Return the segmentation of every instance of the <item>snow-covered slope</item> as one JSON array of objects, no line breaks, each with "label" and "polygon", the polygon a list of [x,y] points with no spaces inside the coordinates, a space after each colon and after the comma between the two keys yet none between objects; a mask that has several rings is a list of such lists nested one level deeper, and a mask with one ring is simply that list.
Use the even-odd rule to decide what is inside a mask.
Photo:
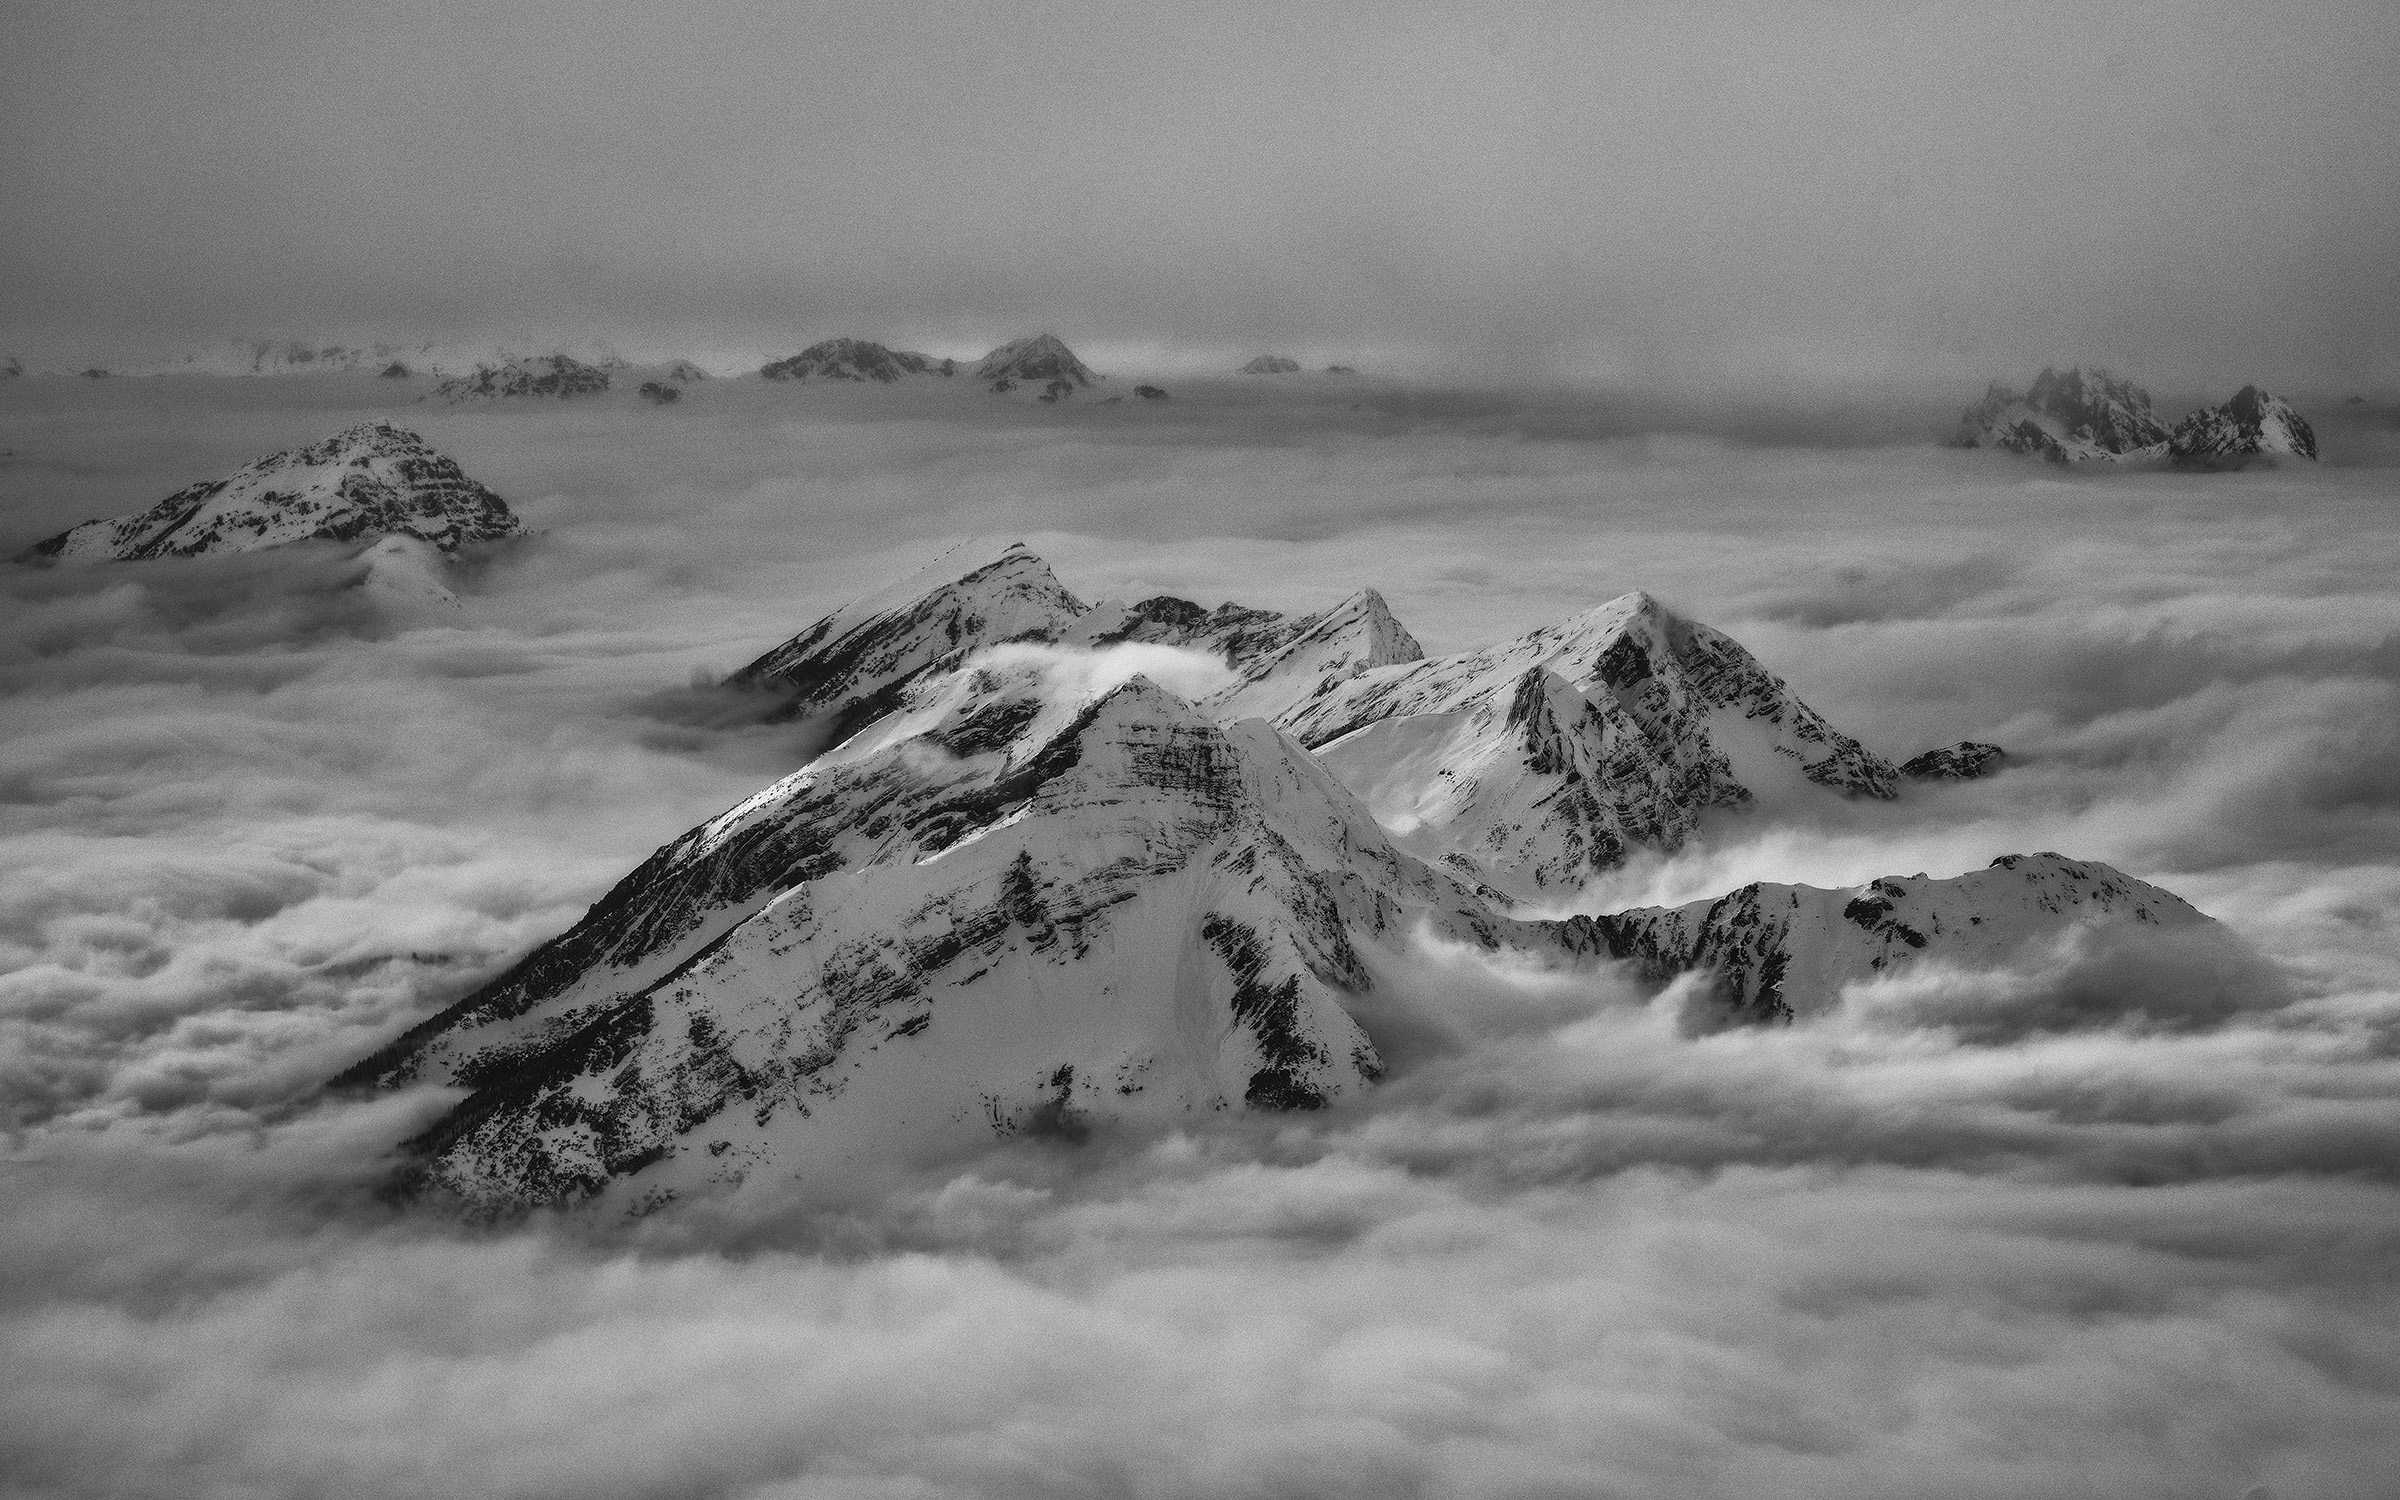
[{"label": "snow-covered slope", "polygon": [[764,365],[759,372],[768,379],[800,382],[811,378],[855,382],[894,383],[908,376],[930,374],[953,375],[956,362],[909,351],[896,351],[869,341],[833,337],[814,344],[797,354]]},{"label": "snow-covered slope", "polygon": [[977,366],[973,378],[999,392],[1022,386],[1039,387],[1052,398],[1091,385],[1098,377],[1057,336],[1045,333],[1015,340],[990,352]]},{"label": "snow-covered slope", "polygon": [[2295,458],[2313,461],[2319,456],[2312,427],[2290,404],[2253,385],[2247,385],[2222,406],[2195,411],[2178,424],[2169,442],[2169,453],[2177,462],[2202,466],[2238,466],[2255,458]]},{"label": "snow-covered slope", "polygon": [[1700,969],[1713,972],[1718,997],[1738,1019],[1787,1019],[1823,1010],[1839,998],[1845,986],[1871,980],[1912,964],[1938,961],[1961,969],[1991,969],[2078,928],[2135,926],[2185,932],[2206,930],[2211,941],[2231,943],[2218,925],[2173,894],[2102,865],[2044,853],[2000,857],[1989,868],[1950,879],[1886,877],[1845,891],[1795,885],[1751,884],[1718,899],[1672,908],[1643,908],[1564,924],[1589,932],[1592,949],[1636,961],[1655,979]]},{"label": "snow-covered slope", "polygon": [[954,669],[980,648],[1016,641],[1096,648],[1127,642],[1176,646],[1223,657],[1237,679],[1198,701],[1216,719],[1268,718],[1307,745],[1414,850],[1526,901],[1558,901],[1639,847],[1676,849],[1709,807],[1785,804],[1831,792],[1889,798],[1897,788],[1895,769],[1828,724],[1734,641],[1637,593],[1495,648],[1432,661],[1371,588],[1322,611],[1297,617],[1228,603],[1212,611],[1173,597],[1085,606],[1022,544],[962,575],[955,553],[827,618],[734,674],[732,683],[788,694],[784,717],[820,719],[829,746],[893,710],[925,675]]},{"label": "snow-covered slope", "polygon": [[659,851],[560,939],[346,1075],[348,1084],[441,1079],[477,1089],[418,1143],[426,1182],[487,1206],[580,1196],[638,1172],[642,1195],[734,1190],[754,1171],[778,1184],[856,1153],[902,1155],[1021,1130],[1077,1131],[1090,1118],[1187,1118],[1233,1107],[1310,1108],[1357,1091],[1381,1073],[1375,1048],[1343,1003],[1371,983],[1356,944],[1398,938],[1421,920],[1463,941],[1475,938],[1481,909],[1471,894],[1392,848],[1351,797],[1296,745],[1257,720],[1226,726],[1141,678],[1080,702],[1030,666],[955,674],[900,715]]},{"label": "snow-covered slope", "polygon": [[559,353],[482,364],[470,373],[439,382],[434,392],[452,403],[470,400],[533,396],[563,398],[607,390],[610,383],[609,369]]},{"label": "snow-covered slope", "polygon": [[790,696],[784,717],[826,719],[830,745],[898,706],[902,690],[929,670],[955,666],[976,648],[1012,641],[1054,641],[1075,627],[1086,607],[1060,585],[1047,563],[1021,544],[1013,544],[994,561],[959,572],[964,560],[954,548],[912,575],[857,600],[743,667],[728,680],[735,685],[775,690]]},{"label": "snow-covered slope", "polygon": [[1633,845],[1672,851],[1684,841],[1706,809],[1835,792],[1890,798],[1897,788],[1894,768],[1827,723],[1728,636],[1672,614],[1647,594],[1636,593],[1488,650],[1348,673],[1326,682],[1275,720],[1356,791],[1388,827],[1414,836],[1410,844],[1525,900],[1558,899],[1621,860]]},{"label": "snow-covered slope", "polygon": [[69,561],[125,560],[253,550],[316,538],[343,540],[377,534],[416,537],[447,553],[463,544],[515,535],[523,529],[505,503],[413,432],[384,421],[362,423],[313,446],[268,455],[219,480],[195,484],[137,515],[86,522],[33,546],[20,559],[51,557]]},{"label": "snow-covered slope", "polygon": [[2096,368],[2088,373],[2077,367],[2063,373],[2046,367],[2023,395],[1994,382],[1981,403],[1964,413],[1955,446],[1990,447],[2039,455],[2059,463],[2161,456],[2169,433],[2153,413],[2149,396],[2141,387]]}]

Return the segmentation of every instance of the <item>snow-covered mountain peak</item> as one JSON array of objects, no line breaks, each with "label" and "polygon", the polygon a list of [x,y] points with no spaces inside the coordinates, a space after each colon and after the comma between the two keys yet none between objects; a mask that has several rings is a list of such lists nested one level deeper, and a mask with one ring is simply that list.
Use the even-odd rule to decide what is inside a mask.
[{"label": "snow-covered mountain peak", "polygon": [[2318,450],[2312,426],[2287,402],[2254,385],[2246,385],[2222,406],[2194,411],[2177,426],[2168,447],[2171,456],[2180,463],[2209,467],[2236,467],[2259,458],[2317,460]]},{"label": "snow-covered mountain peak", "polygon": [[1328,678],[1275,722],[1313,751],[1391,827],[1408,832],[1414,846],[1524,900],[1556,900],[1622,860],[1633,845],[1672,851],[1690,835],[1707,809],[1841,792],[1888,798],[1897,791],[1894,768],[1833,728],[1729,637],[1675,614],[1653,596],[1638,590],[1500,645],[1454,656],[1381,665]]},{"label": "snow-covered mountain peak", "polygon": [[1020,542],[979,564],[954,547],[908,577],[859,598],[738,670],[729,681],[787,694],[786,717],[825,720],[829,745],[899,707],[905,688],[923,672],[956,665],[978,648],[1013,640],[1056,641],[1085,614],[1085,606],[1062,587],[1046,562]]},{"label": "snow-covered mountain peak", "polygon": [[375,534],[415,537],[453,554],[461,545],[518,534],[522,528],[505,503],[409,429],[380,419],[356,425],[318,443],[268,455],[219,480],[194,484],[139,514],[84,523],[30,548],[22,557],[73,560],[121,560],[255,550],[310,539],[346,540]]},{"label": "snow-covered mountain peak", "polygon": [[479,364],[472,372],[439,382],[434,392],[450,402],[535,396],[565,398],[608,390],[611,366],[622,367],[622,361],[605,360],[599,364],[587,363],[561,352]]},{"label": "snow-covered mountain peak", "polygon": [[1002,392],[1022,386],[1039,388],[1051,398],[1091,385],[1098,377],[1063,341],[1053,334],[1043,333],[1010,342],[990,352],[976,367],[974,379]]},{"label": "snow-covered mountain peak", "polygon": [[914,375],[948,375],[955,372],[956,362],[910,351],[895,350],[871,341],[839,337],[819,341],[793,356],[764,365],[759,373],[768,379],[801,382],[812,379],[890,384]]},{"label": "snow-covered mountain peak", "polygon": [[2093,460],[2106,461],[2162,455],[2169,433],[2153,412],[2149,394],[2136,384],[2096,367],[2088,372],[2078,366],[2063,373],[2046,367],[2022,396],[1997,381],[1990,386],[1983,401],[1963,415],[1955,446],[1991,447],[2043,456],[2057,463]]}]

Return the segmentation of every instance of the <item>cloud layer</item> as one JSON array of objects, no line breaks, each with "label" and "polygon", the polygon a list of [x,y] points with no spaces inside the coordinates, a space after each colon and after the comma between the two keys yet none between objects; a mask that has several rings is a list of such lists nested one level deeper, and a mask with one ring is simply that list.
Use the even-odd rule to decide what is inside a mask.
[{"label": "cloud layer", "polygon": [[[2400,1429],[2400,1195],[2400,659],[2392,648],[2390,454],[2363,432],[2324,470],[2093,478],[1929,448],[1777,442],[1738,414],[1649,424],[1544,409],[1276,407],[1203,391],[1172,411],[877,405],[867,397],[699,389],[667,423],[627,399],[549,411],[402,411],[544,531],[480,560],[452,619],[412,622],[359,597],[341,551],[0,575],[0,1263],[0,1474],[36,1495],[1582,1495],[2379,1496]],[[705,683],[957,535],[1031,541],[1079,594],[1315,608],[1370,583],[1435,651],[1482,644],[1640,585],[1740,638],[1837,722],[1891,756],[1972,735],[2011,750],[2003,776],[1780,822],[1728,816],[1681,857],[1631,866],[1592,902],[1687,899],[1760,877],[1842,884],[2053,847],[2168,885],[2229,924],[2253,956],[2057,947],[1993,975],[1920,970],[1791,1029],[1690,1035],[1683,994],[1412,943],[1381,952],[1365,1018],[1395,1076],[1355,1108],[992,1150],[758,1219],[456,1228],[379,1200],[390,1150],[443,1100],[326,1101],[315,1082],[553,933],[650,849],[790,768],[795,730],[695,708]],[[90,383],[3,409],[11,537],[114,511],[353,420],[336,386]],[[1059,671],[1160,670],[1123,654],[1043,663]]]}]

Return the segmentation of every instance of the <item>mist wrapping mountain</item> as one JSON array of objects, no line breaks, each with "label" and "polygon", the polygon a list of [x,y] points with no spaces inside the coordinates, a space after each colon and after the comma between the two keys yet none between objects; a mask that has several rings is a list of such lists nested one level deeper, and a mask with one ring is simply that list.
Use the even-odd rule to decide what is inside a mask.
[{"label": "mist wrapping mountain", "polygon": [[2313,428],[2289,403],[2253,385],[2247,385],[2221,406],[2196,410],[2179,423],[2169,441],[2168,453],[2179,463],[2205,467],[2234,467],[2258,458],[2317,460],[2318,452]]},{"label": "mist wrapping mountain", "polygon": [[[1725,1017],[1787,1019],[1825,1009],[1850,985],[1890,976],[1919,961],[1935,961],[1962,970],[1991,969],[2032,946],[2069,940],[2123,942],[2153,932],[2196,943],[2214,957],[2241,966],[2241,950],[2221,926],[2173,894],[2102,865],[2043,853],[2001,856],[1986,869],[1949,879],[1884,877],[1848,890],[1754,883],[1721,897],[1672,908],[1644,908],[1587,919],[1601,946],[1614,957],[1635,959],[1653,979],[1706,970]],[[2073,1029],[2078,1016],[1968,1015],[1956,1018],[1970,1025]],[[2229,1002],[2204,992],[2187,998],[2185,1010],[2152,1017],[2153,1023],[2170,1027]]]},{"label": "mist wrapping mountain", "polygon": [[609,389],[609,369],[560,353],[481,364],[473,372],[439,382],[435,393],[454,403],[468,400],[525,397],[565,398]]},{"label": "mist wrapping mountain", "polygon": [[914,352],[893,350],[874,342],[845,338],[830,338],[812,345],[799,353],[764,365],[759,373],[770,380],[804,381],[812,378],[855,382],[894,383],[908,376],[930,374],[949,375],[955,372],[955,362]]},{"label": "mist wrapping mountain", "polygon": [[1013,341],[989,352],[977,366],[973,378],[998,392],[1022,386],[1040,386],[1047,397],[1055,398],[1077,389],[1087,388],[1099,378],[1063,341],[1053,334],[1045,333]]},{"label": "mist wrapping mountain", "polygon": [[1965,412],[1953,444],[1963,447],[1994,447],[2014,452],[2036,454],[2059,463],[2094,460],[2108,461],[2161,455],[2170,433],[2152,412],[2150,397],[2141,387],[2096,368],[2087,373],[2077,366],[2062,374],[2047,366],[2022,395],[2000,383],[1991,384],[1982,402]]},{"label": "mist wrapping mountain", "polygon": [[1954,745],[1926,751],[1904,762],[1899,768],[1900,774],[1908,779],[1930,781],[1952,781],[1976,779],[1996,773],[2006,761],[2006,752],[1997,745],[1962,740]]},{"label": "mist wrapping mountain", "polygon": [[375,534],[413,538],[447,554],[466,544],[516,535],[523,529],[505,502],[413,432],[386,421],[361,423],[317,444],[265,456],[218,480],[195,483],[137,514],[86,522],[29,547],[17,560],[106,561],[258,550],[311,539],[347,540]]},{"label": "mist wrapping mountain", "polygon": [[1257,375],[1295,373],[1302,369],[1298,362],[1287,357],[1263,353],[1242,366],[1239,373]]},{"label": "mist wrapping mountain", "polygon": [[[2043,855],[1951,881],[1887,880],[1846,894],[1756,885],[1714,902],[1552,921],[1526,917],[1505,887],[1567,889],[1638,842],[1671,847],[1707,809],[1781,795],[1892,794],[1893,770],[1827,725],[1733,642],[1636,594],[1488,651],[1429,660],[1371,590],[1308,616],[1163,598],[1085,606],[1021,545],[959,576],[948,559],[838,611],[738,674],[838,727],[838,743],[803,768],[655,852],[560,938],[342,1075],[343,1086],[445,1081],[473,1092],[411,1146],[415,1184],[486,1210],[601,1194],[636,1210],[1024,1131],[1073,1137],[1100,1120],[1183,1119],[1235,1108],[1316,1108],[1369,1086],[1385,1064],[1350,1004],[1426,935],[1555,965],[1627,960],[1652,980],[1710,971],[1714,1023],[1785,1019],[1829,1006],[1843,985],[1926,959],[1972,968],[2097,925],[2205,923],[2175,898],[2100,867]],[[1229,679],[1196,698],[1082,669],[1117,648],[1214,654]]]}]

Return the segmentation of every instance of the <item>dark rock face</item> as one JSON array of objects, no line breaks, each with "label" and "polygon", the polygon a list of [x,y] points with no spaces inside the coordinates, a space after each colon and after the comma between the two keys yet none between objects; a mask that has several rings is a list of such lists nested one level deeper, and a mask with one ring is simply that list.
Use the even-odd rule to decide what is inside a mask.
[{"label": "dark rock face", "polygon": [[637,391],[642,399],[656,405],[667,405],[679,401],[683,394],[680,388],[661,382],[643,382]]},{"label": "dark rock face", "polygon": [[1135,387],[1135,393],[1141,400],[1152,401],[1165,400],[1169,399],[1169,393],[1162,388],[1154,385],[1142,384]]},{"label": "dark rock face", "polygon": [[2037,455],[2061,462],[2094,457],[2119,458],[2139,454],[2167,441],[2168,431],[2152,412],[2150,397],[2141,387],[2096,368],[2088,373],[2077,366],[2064,373],[2046,367],[2022,396],[1998,382],[1990,386],[1983,401],[1965,413],[1954,444],[1967,448],[1987,446]]},{"label": "dark rock face", "polygon": [[889,384],[937,369],[935,362],[925,354],[894,350],[870,341],[834,337],[814,344],[797,354],[762,366],[760,373],[769,380],[800,381],[818,379]]},{"label": "dark rock face", "polygon": [[381,378],[405,379],[411,377],[412,371],[404,362],[395,360],[380,371]]},{"label": "dark rock face", "polygon": [[453,403],[467,400],[524,397],[566,398],[608,390],[610,382],[609,371],[561,353],[511,361],[504,364],[479,366],[472,374],[441,381],[435,392]]},{"label": "dark rock face", "polygon": [[1260,355],[1243,366],[1240,373],[1254,375],[1265,375],[1295,373],[1302,369],[1298,362],[1286,357],[1274,355]]},{"label": "dark rock face", "polygon": [[1995,773],[2006,762],[2005,752],[1996,745],[1974,742],[1961,742],[1953,746],[1927,751],[1907,761],[1899,768],[1902,775],[1910,779],[1933,781],[1975,779]]},{"label": "dark rock face", "polygon": [[2221,406],[2194,411],[2177,426],[2169,443],[2169,454],[2180,464],[2197,467],[2239,467],[2253,460],[2287,458],[2316,461],[2319,453],[2312,427],[2290,404],[2251,384]]},{"label": "dark rock face", "polygon": [[29,548],[19,559],[133,560],[250,550],[313,539],[347,540],[373,534],[415,536],[445,550],[519,534],[521,526],[504,501],[413,432],[385,421],[359,425],[318,444],[267,456],[222,479],[191,485],[137,515],[85,523]]},{"label": "dark rock face", "polygon": [[978,364],[974,378],[998,393],[1013,389],[1019,384],[1039,384],[1053,400],[1060,394],[1091,385],[1098,378],[1057,336],[1045,333],[1014,341],[991,352]]}]

